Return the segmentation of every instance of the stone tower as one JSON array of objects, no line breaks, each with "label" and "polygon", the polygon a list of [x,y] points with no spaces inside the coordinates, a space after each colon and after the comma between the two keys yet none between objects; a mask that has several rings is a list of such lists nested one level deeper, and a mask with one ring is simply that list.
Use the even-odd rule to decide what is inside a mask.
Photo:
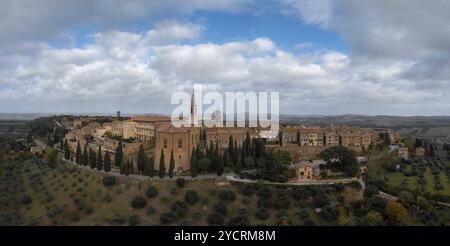
[{"label": "stone tower", "polygon": [[197,112],[197,108],[194,92],[192,93],[191,102],[191,121],[193,126],[198,126]]}]

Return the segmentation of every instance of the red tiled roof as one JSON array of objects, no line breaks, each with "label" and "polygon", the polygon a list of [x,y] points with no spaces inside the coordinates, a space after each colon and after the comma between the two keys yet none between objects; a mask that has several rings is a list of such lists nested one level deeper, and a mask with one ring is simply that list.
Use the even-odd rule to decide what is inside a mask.
[{"label": "red tiled roof", "polygon": [[156,129],[157,132],[174,133],[186,133],[187,131],[187,129],[182,127],[175,127],[171,124],[173,123],[161,123]]},{"label": "red tiled roof", "polygon": [[137,121],[154,122],[170,122],[171,120],[171,118],[166,116],[147,116],[143,115],[145,116],[136,116],[132,118],[132,120]]}]

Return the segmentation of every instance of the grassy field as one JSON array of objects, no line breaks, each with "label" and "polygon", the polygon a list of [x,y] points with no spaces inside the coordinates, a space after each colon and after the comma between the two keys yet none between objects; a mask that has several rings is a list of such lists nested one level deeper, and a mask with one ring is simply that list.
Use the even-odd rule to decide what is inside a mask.
[{"label": "grassy field", "polygon": [[[407,190],[414,191],[419,190],[418,177],[416,176],[405,176],[403,172],[394,172],[388,174],[387,177],[388,177],[387,186],[396,189],[403,189],[404,187],[402,183],[406,180],[407,186]],[[436,190],[434,178],[429,167],[427,167],[424,172],[424,176],[427,181],[426,183],[424,192],[428,192],[428,193],[432,194],[440,192],[446,195],[450,195],[450,186],[449,179],[445,173],[440,171],[439,176],[441,183],[443,186],[443,190]]]},{"label": "grassy field", "polygon": [[[280,224],[280,209],[268,208],[269,216],[266,220],[260,220],[255,216],[258,206],[258,197],[255,191],[251,196],[242,195],[242,185],[228,183],[224,180],[202,180],[186,182],[185,188],[178,188],[175,181],[160,181],[156,178],[148,181],[141,181],[125,176],[117,177],[116,185],[109,187],[103,185],[104,174],[89,170],[85,170],[68,163],[61,163],[57,168],[52,169],[43,164],[28,160],[21,163],[20,171],[22,179],[17,182],[23,182],[23,192],[31,197],[32,202],[18,208],[24,224],[38,225],[128,225],[130,216],[137,215],[140,219],[140,225],[159,225],[161,213],[169,212],[172,204],[178,200],[185,201],[185,195],[188,190],[195,190],[200,196],[199,202],[189,206],[186,216],[177,219],[169,225],[185,224],[190,225],[208,225],[208,216],[214,212],[214,206],[219,199],[218,193],[225,190],[232,191],[235,195],[235,200],[227,204],[228,213],[225,217],[225,223],[231,218],[237,215],[241,209],[245,209],[248,213],[247,217],[250,225],[257,225],[262,224],[271,225]],[[306,217],[310,223],[327,225],[315,212],[311,203],[314,197],[310,197],[300,206],[291,194],[292,190],[288,190],[289,207],[283,210],[283,217],[288,219],[292,225],[303,225]],[[131,208],[131,201],[137,196],[143,196],[147,202],[145,208],[135,209]],[[156,186],[158,193],[157,197],[152,198],[146,197],[146,192],[149,186]],[[336,203],[338,192],[327,192],[331,203]],[[357,188],[345,187],[350,198],[357,193]],[[276,187],[270,187],[272,191],[272,200],[277,199]],[[342,213],[339,217],[346,217]],[[302,216],[298,216],[301,211]]]}]

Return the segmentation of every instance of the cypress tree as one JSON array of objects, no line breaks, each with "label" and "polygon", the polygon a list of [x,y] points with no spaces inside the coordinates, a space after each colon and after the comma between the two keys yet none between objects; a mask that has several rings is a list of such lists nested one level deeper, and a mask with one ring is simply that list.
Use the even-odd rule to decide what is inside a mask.
[{"label": "cypress tree", "polygon": [[103,161],[101,149],[101,145],[99,145],[99,148],[97,154],[98,155],[97,158],[97,164],[96,166],[99,171],[103,169]]},{"label": "cypress tree", "polygon": [[223,174],[224,168],[224,161],[222,157],[222,155],[221,157],[219,153],[217,160],[218,161],[217,163],[216,172],[217,170],[217,175],[220,176]]},{"label": "cypress tree", "polygon": [[91,148],[89,150],[89,164],[92,169],[96,168],[96,155],[95,151]]},{"label": "cypress tree", "polygon": [[174,177],[173,176],[173,172],[175,167],[175,163],[174,159],[173,148],[171,151],[170,159],[170,163],[168,173],[170,178]]},{"label": "cypress tree", "polygon": [[223,166],[226,167],[231,167],[231,164],[230,155],[228,151],[224,151],[223,156]]},{"label": "cypress tree", "polygon": [[246,157],[245,152],[246,152],[244,148],[241,149],[240,159],[241,163],[241,167],[245,165],[243,165],[244,163],[244,161]]},{"label": "cypress tree", "polygon": [[134,160],[132,159],[129,163],[129,174],[134,174],[135,172],[134,164]]},{"label": "cypress tree", "polygon": [[153,176],[152,171],[152,165],[151,167],[152,163],[151,160],[149,158],[145,157],[144,162],[144,166],[143,173],[144,175],[152,177]]},{"label": "cypress tree", "polygon": [[278,138],[279,142],[279,146],[282,146],[282,131],[279,131],[279,136],[278,134],[279,140]]},{"label": "cypress tree", "polygon": [[103,167],[105,172],[109,172],[111,169],[111,161],[110,157],[109,152],[106,152],[104,158],[104,167]]},{"label": "cypress tree", "polygon": [[193,176],[193,178],[197,176],[197,152],[195,148],[193,148],[192,151],[190,162],[190,172],[192,178]]},{"label": "cypress tree", "polygon": [[138,167],[138,173],[142,173],[144,169],[146,156],[145,155],[144,149],[142,143],[139,147],[138,155],[138,159],[137,163]]},{"label": "cypress tree", "polygon": [[241,170],[241,163],[242,165],[241,161],[242,162],[241,156],[238,152],[236,155],[236,159],[234,167],[234,171],[239,174]]},{"label": "cypress tree", "polygon": [[247,131],[246,138],[244,142],[244,156],[247,157],[251,155],[251,141],[249,131]]},{"label": "cypress tree", "polygon": [[161,179],[165,176],[165,172],[164,153],[162,149],[161,150],[160,160],[159,171],[159,176]]},{"label": "cypress tree", "polygon": [[130,166],[131,168],[130,160],[128,160],[122,164],[123,166],[123,172],[127,177],[130,173]]},{"label": "cypress tree", "polygon": [[232,158],[234,163],[236,164],[237,160],[238,162],[239,152],[239,148],[237,147],[237,143],[235,140],[234,147]]},{"label": "cypress tree", "polygon": [[87,147],[88,146],[88,142],[86,141],[83,152],[82,160],[82,164],[85,166],[89,165],[89,155]]},{"label": "cypress tree", "polygon": [[228,151],[231,157],[232,156],[233,156],[234,147],[233,144],[234,142],[232,137],[230,134],[228,145]]},{"label": "cypress tree", "polygon": [[65,139],[64,147],[64,151],[65,153],[64,157],[66,160],[70,160],[71,154],[69,146],[67,139]]},{"label": "cypress tree", "polygon": [[120,165],[119,170],[120,170],[120,174],[123,174],[121,175],[125,174],[126,163],[124,162],[123,161]]},{"label": "cypress tree", "polygon": [[115,165],[120,168],[123,161],[123,152],[122,143],[120,140],[116,149],[115,161]]},{"label": "cypress tree", "polygon": [[82,163],[82,155],[81,148],[79,140],[77,142],[75,161],[76,163],[81,165]]},{"label": "cypress tree", "polygon": [[209,155],[206,157],[209,158],[213,163],[214,155],[214,148],[213,141],[210,141],[209,151]]},{"label": "cypress tree", "polygon": [[217,172],[217,167],[219,164],[219,160],[221,159],[219,150],[218,145],[218,141],[216,141],[216,142],[213,153],[212,168],[213,172],[215,169]]},{"label": "cypress tree", "polygon": [[429,150],[428,154],[429,152],[429,156],[433,157],[434,155],[434,146],[431,144],[430,143],[428,148]]}]

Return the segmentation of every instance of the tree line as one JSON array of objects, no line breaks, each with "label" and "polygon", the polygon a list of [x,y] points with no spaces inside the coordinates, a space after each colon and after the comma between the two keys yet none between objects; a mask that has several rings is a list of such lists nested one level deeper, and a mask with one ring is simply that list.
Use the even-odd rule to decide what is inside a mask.
[{"label": "tree line", "polygon": [[[211,141],[206,147],[197,146],[191,150],[190,167],[189,172],[192,177],[197,177],[198,174],[216,173],[220,177],[226,169],[231,170],[238,174],[245,170],[255,169],[256,177],[274,181],[280,178],[278,176],[283,175],[292,158],[288,152],[282,151],[266,151],[265,142],[261,139],[251,139],[248,131],[246,137],[240,145],[231,135],[229,138],[228,147],[224,149],[220,149],[217,141],[215,144]],[[134,174],[140,174],[152,177],[157,176],[163,178],[168,175],[171,179],[174,175],[175,161],[173,150],[170,151],[169,166],[166,171],[165,158],[165,152],[161,150],[159,161],[159,167],[155,171],[154,159],[147,156],[142,145],[139,146],[136,166],[132,159],[124,160],[123,145],[120,140],[114,155],[115,167],[119,169],[121,174],[127,175]],[[75,156],[72,156],[67,139],[63,142],[61,141],[62,148],[65,160],[74,160],[78,165],[90,166],[92,169],[103,170],[108,173],[111,169],[111,157],[109,151],[102,155],[100,145],[97,152],[93,149],[89,147],[87,141],[82,150],[79,140],[77,144]]]}]

